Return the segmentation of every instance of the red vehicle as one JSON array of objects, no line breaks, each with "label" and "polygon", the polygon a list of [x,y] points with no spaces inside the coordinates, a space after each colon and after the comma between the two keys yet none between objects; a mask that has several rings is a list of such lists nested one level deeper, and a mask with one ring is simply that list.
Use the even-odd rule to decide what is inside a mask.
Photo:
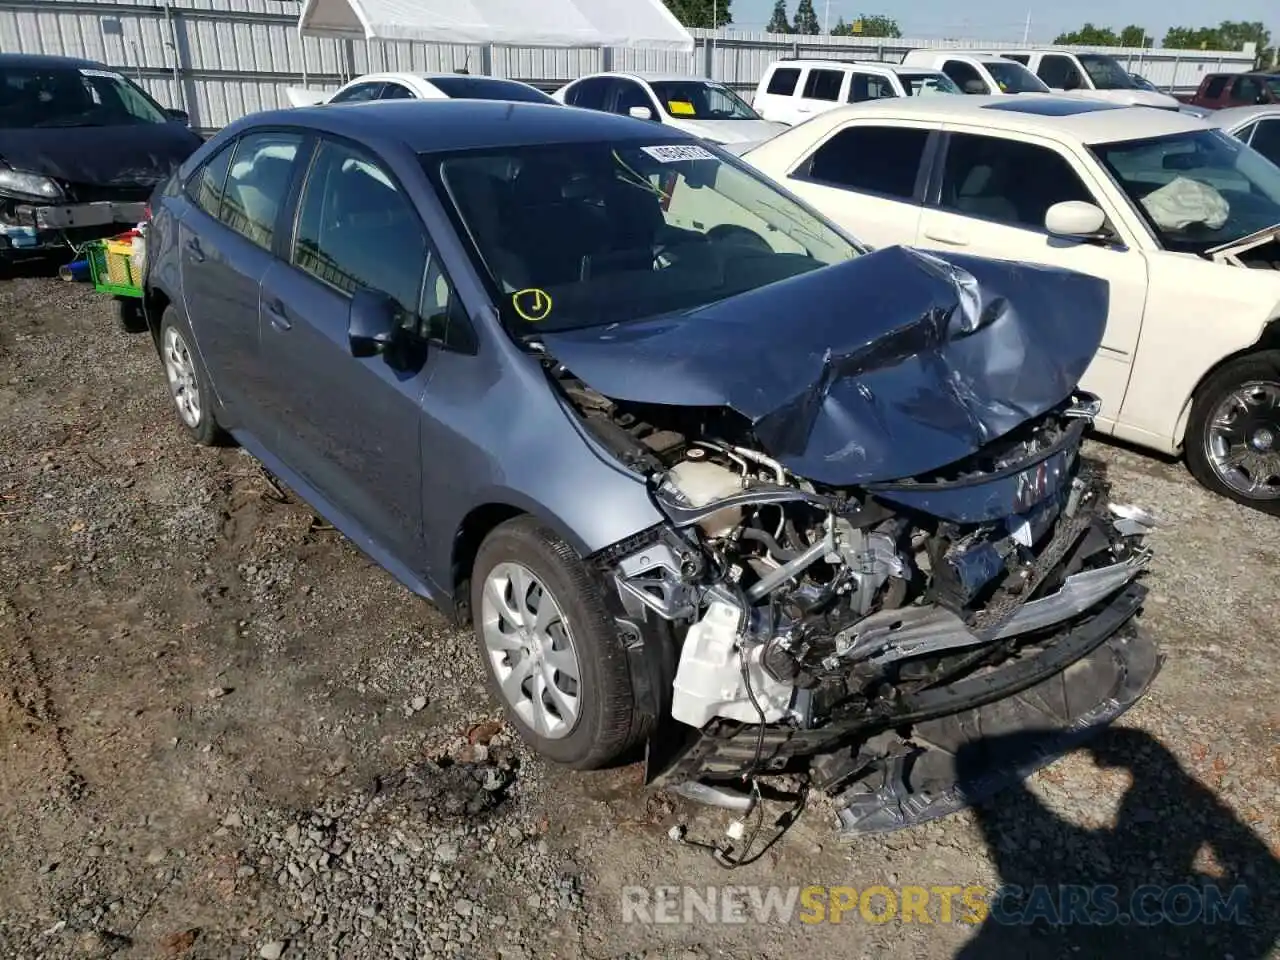
[{"label": "red vehicle", "polygon": [[1280,74],[1256,72],[1242,73],[1213,73],[1205,75],[1196,94],[1177,96],[1179,100],[1190,105],[1210,109],[1280,103]]}]

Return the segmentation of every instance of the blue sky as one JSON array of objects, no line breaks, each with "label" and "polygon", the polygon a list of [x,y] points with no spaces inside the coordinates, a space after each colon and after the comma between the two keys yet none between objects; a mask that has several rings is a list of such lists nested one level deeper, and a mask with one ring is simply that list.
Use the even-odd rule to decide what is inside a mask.
[{"label": "blue sky", "polygon": [[[1031,19],[1030,37],[1033,42],[1048,43],[1059,33],[1090,21],[1100,26],[1121,27],[1131,22],[1143,26],[1160,38],[1169,26],[1205,26],[1224,19],[1265,22],[1273,34],[1273,43],[1280,32],[1280,22],[1273,0],[1235,0],[1228,10],[1204,4],[1203,0],[1085,0],[1072,4],[1033,2],[1026,0],[989,0],[972,4],[950,0],[913,0],[909,4],[884,0],[830,0],[830,20],[833,25],[841,15],[850,20],[861,14],[882,13],[896,18],[906,38],[961,37],[982,40],[1021,40],[1029,11]],[[763,29],[771,14],[775,0],[731,0],[735,24],[739,29]],[[813,0],[821,23],[826,15],[826,0]],[[787,0],[792,15],[799,0]]]}]

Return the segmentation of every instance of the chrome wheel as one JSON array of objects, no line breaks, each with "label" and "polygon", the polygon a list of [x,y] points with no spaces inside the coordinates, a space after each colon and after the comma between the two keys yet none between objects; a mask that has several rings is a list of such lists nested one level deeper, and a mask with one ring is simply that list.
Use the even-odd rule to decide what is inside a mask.
[{"label": "chrome wheel", "polygon": [[181,333],[174,326],[168,326],[164,333],[162,355],[170,390],[181,418],[188,427],[194,429],[199,427],[202,415],[201,397],[194,363],[190,349]]},{"label": "chrome wheel", "polygon": [[524,565],[509,562],[496,565],[486,579],[482,595],[481,632],[488,659],[504,698],[519,718],[539,736],[549,739],[560,739],[572,732],[580,706],[580,665],[569,624],[550,590]]},{"label": "chrome wheel", "polygon": [[1280,500],[1280,383],[1269,381],[1250,381],[1241,385],[1218,404],[1209,420],[1204,442],[1206,456],[1213,470],[1223,483],[1249,499],[1260,500]]}]

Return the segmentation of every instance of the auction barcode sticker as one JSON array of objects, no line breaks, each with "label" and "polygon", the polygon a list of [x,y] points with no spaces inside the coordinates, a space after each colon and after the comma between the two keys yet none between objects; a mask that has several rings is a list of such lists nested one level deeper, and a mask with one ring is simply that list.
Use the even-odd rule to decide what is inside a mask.
[{"label": "auction barcode sticker", "polygon": [[641,148],[645,153],[662,163],[669,163],[696,160],[716,160],[715,155],[701,146],[693,145],[662,145]]}]

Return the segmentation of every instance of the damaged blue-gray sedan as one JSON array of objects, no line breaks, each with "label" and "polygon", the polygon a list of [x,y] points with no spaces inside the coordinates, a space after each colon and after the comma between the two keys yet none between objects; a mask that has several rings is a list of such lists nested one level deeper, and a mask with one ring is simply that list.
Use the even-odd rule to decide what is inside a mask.
[{"label": "damaged blue-gray sedan", "polygon": [[[846,834],[884,830],[947,813],[1051,758],[1132,705],[1149,686],[1161,659],[1137,626],[1151,519],[1138,508],[1111,503],[1105,478],[1078,455],[1097,402],[1076,387],[1100,344],[1109,293],[1104,281],[1058,270],[893,248],[870,253],[804,205],[727,154],[663,127],[595,112],[530,104],[401,102],[261,114],[229,126],[190,159],[153,202],[145,305],[176,407],[190,434],[202,444],[233,437],[406,586],[471,624],[493,694],[525,741],[550,759],[584,769],[645,753],[648,780],[714,802],[740,806],[757,776],[794,771],[833,796]],[[950,758],[969,740],[1014,729],[1032,732],[1026,752],[993,754],[983,776],[959,779]]]}]

